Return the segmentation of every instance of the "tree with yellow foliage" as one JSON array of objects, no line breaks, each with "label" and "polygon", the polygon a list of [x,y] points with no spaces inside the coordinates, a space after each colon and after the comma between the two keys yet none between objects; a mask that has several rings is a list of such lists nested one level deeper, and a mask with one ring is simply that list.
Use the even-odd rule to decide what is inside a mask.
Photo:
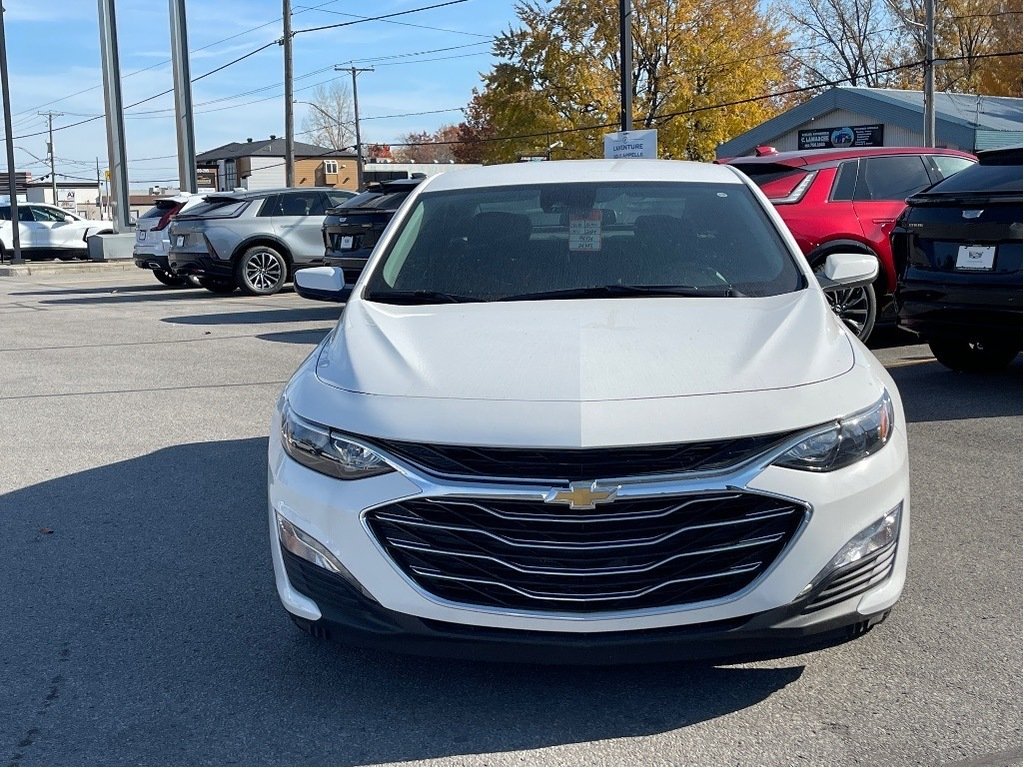
[{"label": "tree with yellow foliage", "polygon": [[[770,118],[787,105],[783,100],[762,97],[789,86],[792,81],[783,52],[787,46],[787,32],[765,17],[757,0],[632,0],[634,129],[657,128],[661,156],[665,158],[711,160],[718,144]],[[556,158],[601,157],[603,134],[616,130],[619,120],[618,0],[523,0],[516,5],[518,23],[496,38],[493,53],[502,60],[484,79],[484,90],[475,93],[460,133],[465,140],[522,136],[526,138],[483,141],[472,148],[474,158],[487,162],[513,161],[524,155],[549,155]],[[465,156],[467,147],[456,151]]]}]

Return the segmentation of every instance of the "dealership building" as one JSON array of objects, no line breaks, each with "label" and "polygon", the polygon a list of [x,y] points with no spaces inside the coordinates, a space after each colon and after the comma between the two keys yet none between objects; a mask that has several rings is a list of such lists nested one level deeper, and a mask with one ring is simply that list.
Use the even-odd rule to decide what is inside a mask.
[{"label": "dealership building", "polygon": [[[716,151],[717,158],[753,155],[757,147],[770,146],[781,151],[857,146],[922,146],[924,142],[923,128],[924,116],[922,91],[853,87],[837,87],[824,92],[719,146]],[[1024,121],[1021,98],[935,93],[935,134],[937,146],[972,151],[1021,144]]]}]

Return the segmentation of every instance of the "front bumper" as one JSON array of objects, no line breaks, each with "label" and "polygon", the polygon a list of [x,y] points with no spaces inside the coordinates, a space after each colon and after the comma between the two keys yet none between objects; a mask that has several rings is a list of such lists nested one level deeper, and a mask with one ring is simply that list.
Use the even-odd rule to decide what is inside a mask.
[{"label": "front bumper", "polygon": [[[436,655],[597,663],[636,660],[774,655],[839,641],[877,624],[898,599],[905,580],[909,534],[908,471],[905,436],[898,428],[886,448],[851,467],[824,475],[769,466],[744,480],[743,489],[805,501],[813,511],[780,558],[751,587],[721,600],[651,609],[565,613],[504,609],[445,601],[415,585],[388,556],[366,525],[365,511],[393,500],[436,495],[440,490],[399,472],[347,483],[315,473],[284,455],[276,420],[270,435],[269,494],[272,549],[278,592],[286,610],[313,633],[364,644]],[[839,550],[859,532],[900,504],[902,509],[899,537],[882,580],[842,600],[808,611],[809,603],[820,603],[817,589],[805,591]],[[349,570],[350,580],[297,559],[281,547],[277,533],[277,514],[321,542]]]}]

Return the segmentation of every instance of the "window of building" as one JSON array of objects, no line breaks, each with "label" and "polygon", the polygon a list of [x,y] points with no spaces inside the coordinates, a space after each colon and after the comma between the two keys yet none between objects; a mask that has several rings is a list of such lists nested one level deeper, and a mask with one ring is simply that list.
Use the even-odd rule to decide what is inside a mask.
[{"label": "window of building", "polygon": [[324,174],[338,174],[338,162],[335,160],[324,160]]}]

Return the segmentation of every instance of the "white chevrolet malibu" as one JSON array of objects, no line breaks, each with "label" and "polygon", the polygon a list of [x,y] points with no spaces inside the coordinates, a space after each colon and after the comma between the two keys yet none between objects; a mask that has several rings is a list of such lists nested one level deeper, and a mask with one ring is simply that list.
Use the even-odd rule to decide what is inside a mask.
[{"label": "white chevrolet malibu", "polygon": [[[904,586],[909,538],[907,441],[901,400],[887,372],[831,311],[818,282],[773,208],[747,178],[728,166],[649,160],[529,163],[454,172],[428,179],[409,197],[385,231],[334,329],[298,369],[279,399],[269,438],[269,520],[277,593],[294,622],[315,636],[431,654],[593,663],[774,654],[827,645],[863,633],[886,617]],[[837,253],[824,270],[830,285],[868,285],[878,272],[874,259]],[[298,292],[310,298],[341,301],[349,294],[338,269],[298,271]]]}]

